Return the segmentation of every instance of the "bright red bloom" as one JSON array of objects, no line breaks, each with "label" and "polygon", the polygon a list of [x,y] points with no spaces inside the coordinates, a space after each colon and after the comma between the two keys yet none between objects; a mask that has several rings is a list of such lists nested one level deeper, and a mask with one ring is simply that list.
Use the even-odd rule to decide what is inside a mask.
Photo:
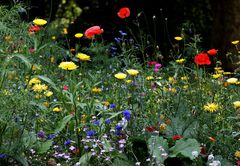
[{"label": "bright red bloom", "polygon": [[175,141],[182,138],[184,137],[179,135],[175,135],[171,138]]},{"label": "bright red bloom", "polygon": [[209,56],[205,53],[201,53],[197,55],[194,57],[194,62],[198,65],[210,65],[211,63]]},{"label": "bright red bloom", "polygon": [[130,12],[129,8],[125,7],[121,8],[117,14],[119,17],[123,19],[129,17],[130,16]]},{"label": "bright red bloom", "polygon": [[206,52],[210,55],[216,55],[218,51],[219,50],[214,49],[212,49]]},{"label": "bright red bloom", "polygon": [[33,33],[41,30],[41,29],[38,25],[32,24],[29,26],[28,32],[31,33]]},{"label": "bright red bloom", "polygon": [[154,61],[150,61],[146,63],[151,66],[154,65],[155,65],[159,62]]},{"label": "bright red bloom", "polygon": [[147,132],[151,132],[149,133],[156,131],[155,127],[149,126],[151,127],[146,127],[145,130]]},{"label": "bright red bloom", "polygon": [[99,27],[101,26],[94,26],[89,28],[85,31],[85,36],[90,39],[94,37],[94,35],[99,35],[103,33],[105,31]]},{"label": "bright red bloom", "polygon": [[70,88],[66,85],[64,85],[63,90],[68,90]]}]

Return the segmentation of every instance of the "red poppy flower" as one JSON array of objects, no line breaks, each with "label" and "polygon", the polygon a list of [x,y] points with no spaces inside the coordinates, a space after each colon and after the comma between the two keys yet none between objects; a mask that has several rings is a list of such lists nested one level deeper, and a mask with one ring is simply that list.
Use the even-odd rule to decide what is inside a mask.
[{"label": "red poppy flower", "polygon": [[64,85],[63,90],[68,90],[70,88],[66,85]]},{"label": "red poppy flower", "polygon": [[182,138],[184,137],[179,135],[175,135],[171,138],[175,141]]},{"label": "red poppy flower", "polygon": [[219,50],[214,49],[212,49],[206,52],[210,55],[216,55],[218,51]]},{"label": "red poppy flower", "polygon": [[123,19],[129,17],[130,16],[130,12],[129,8],[125,7],[121,8],[117,14],[119,17]]},{"label": "red poppy flower", "polygon": [[28,32],[31,33],[33,33],[41,30],[41,29],[38,25],[32,24],[29,26]]},{"label": "red poppy flower", "polygon": [[85,36],[90,39],[94,37],[94,35],[99,35],[103,33],[105,31],[99,27],[101,26],[94,26],[89,28],[85,31]]},{"label": "red poppy flower", "polygon": [[194,62],[198,65],[210,65],[211,63],[209,56],[205,53],[201,53],[197,55],[194,57]]},{"label": "red poppy flower", "polygon": [[150,127],[146,127],[145,130],[146,132],[150,132],[150,133],[155,131],[156,130],[155,127],[151,126]]},{"label": "red poppy flower", "polygon": [[146,63],[151,66],[158,64],[157,63],[159,62],[154,61],[150,61]]}]

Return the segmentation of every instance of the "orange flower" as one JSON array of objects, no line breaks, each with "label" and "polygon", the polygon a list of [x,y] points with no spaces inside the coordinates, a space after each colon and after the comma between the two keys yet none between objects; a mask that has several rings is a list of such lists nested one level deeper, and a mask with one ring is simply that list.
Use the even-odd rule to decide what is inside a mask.
[{"label": "orange flower", "polygon": [[129,8],[125,7],[121,8],[117,14],[119,17],[123,19],[129,17],[130,16],[130,12]]},{"label": "orange flower", "polygon": [[105,31],[99,27],[101,26],[94,26],[89,28],[85,31],[85,36],[89,39],[93,38],[95,35],[99,35],[103,33]]},{"label": "orange flower", "polygon": [[214,49],[212,49],[206,52],[210,55],[216,55],[218,51],[219,50]]},{"label": "orange flower", "polygon": [[216,139],[212,137],[208,137],[211,142],[216,142]]}]

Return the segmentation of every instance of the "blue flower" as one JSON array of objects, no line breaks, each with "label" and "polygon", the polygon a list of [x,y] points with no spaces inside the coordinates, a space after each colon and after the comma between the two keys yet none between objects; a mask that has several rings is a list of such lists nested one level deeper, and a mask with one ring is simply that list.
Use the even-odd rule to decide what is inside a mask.
[{"label": "blue flower", "polygon": [[111,104],[110,103],[109,108],[111,108],[115,109],[116,108],[116,104]]},{"label": "blue flower", "polygon": [[97,120],[93,122],[94,125],[98,125],[99,126],[100,125],[100,121],[98,120]]},{"label": "blue flower", "polygon": [[91,130],[87,132],[87,136],[91,137],[92,136],[96,135],[96,132],[92,130]]},{"label": "blue flower", "polygon": [[37,134],[37,137],[42,139],[45,138],[45,135],[43,131],[39,131]]},{"label": "blue flower", "polygon": [[5,154],[0,154],[0,159],[3,159],[7,157],[7,155]]},{"label": "blue flower", "polygon": [[128,34],[124,32],[123,31],[119,30],[119,32],[122,36],[126,36]]},{"label": "blue flower", "polygon": [[69,145],[72,141],[68,139],[68,141],[67,139],[64,143],[64,145]]},{"label": "blue flower", "polygon": [[117,39],[115,36],[114,40],[118,43],[122,42],[120,41],[122,40],[118,37]]},{"label": "blue flower", "polygon": [[110,121],[112,120],[108,119],[104,121],[106,122],[105,123],[108,125],[112,122]]},{"label": "blue flower", "polygon": [[123,127],[118,125],[114,128],[116,128],[116,130],[120,131],[122,128]]},{"label": "blue flower", "polygon": [[56,135],[54,134],[49,134],[47,138],[48,139],[52,139],[56,137]]},{"label": "blue flower", "polygon": [[129,121],[131,117],[131,113],[127,110],[124,110],[123,113],[124,116],[127,121]]}]

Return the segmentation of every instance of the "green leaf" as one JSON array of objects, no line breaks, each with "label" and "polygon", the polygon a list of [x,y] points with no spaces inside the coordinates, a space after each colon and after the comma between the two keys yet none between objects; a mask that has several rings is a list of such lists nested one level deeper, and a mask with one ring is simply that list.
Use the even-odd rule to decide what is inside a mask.
[{"label": "green leaf", "polygon": [[149,152],[151,155],[157,157],[155,158],[156,160],[156,164],[159,165],[163,164],[166,158],[161,154],[166,154],[168,150],[168,144],[167,140],[162,137],[156,136],[151,136],[153,137],[149,138],[147,142],[148,146]]},{"label": "green leaf", "polygon": [[42,76],[38,76],[38,78],[46,82],[52,86],[52,88],[54,88],[57,92],[61,92],[60,91],[57,87],[55,83],[50,79],[48,77]]},{"label": "green leaf", "polygon": [[57,133],[63,130],[69,121],[72,119],[73,115],[69,115],[65,116],[58,124],[58,126],[54,131],[54,133]]},{"label": "green leaf", "polygon": [[24,55],[19,54],[15,54],[11,56],[14,57],[21,59],[19,60],[22,60],[23,64],[24,62],[25,64],[28,68],[32,68],[30,67],[32,66],[30,62]]},{"label": "green leaf", "polygon": [[39,154],[42,154],[48,151],[52,145],[53,141],[51,139],[50,141],[42,142],[41,142],[39,147],[37,151],[38,151]]},{"label": "green leaf", "polygon": [[87,153],[82,156],[81,157],[79,160],[80,165],[83,166],[87,166],[91,158],[91,153],[89,153],[91,152]]},{"label": "green leaf", "polygon": [[193,150],[194,151],[197,151],[198,155],[200,152],[200,145],[196,139],[179,139],[181,140],[177,140],[175,146],[173,146],[173,147],[169,149],[169,157],[176,157],[180,155],[184,156],[185,157],[190,158],[192,160],[196,157],[192,155]]},{"label": "green leaf", "polygon": [[23,166],[29,166],[29,165],[26,158],[22,155],[21,154],[19,155],[13,157],[13,158],[20,162]]},{"label": "green leaf", "polygon": [[112,166],[133,166],[134,164],[133,163],[128,161],[129,160],[125,160],[118,158],[114,159],[114,162],[112,164]]}]

